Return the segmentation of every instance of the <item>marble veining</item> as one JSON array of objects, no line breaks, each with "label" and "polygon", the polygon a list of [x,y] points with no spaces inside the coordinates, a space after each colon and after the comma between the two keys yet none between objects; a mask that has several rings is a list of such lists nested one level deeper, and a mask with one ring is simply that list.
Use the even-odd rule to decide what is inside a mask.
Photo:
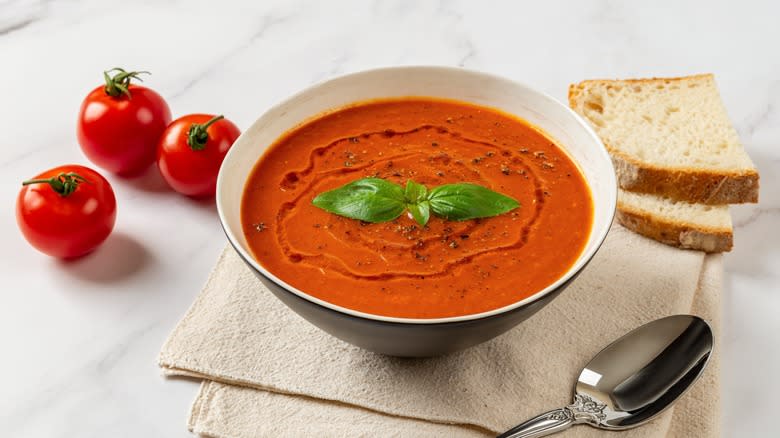
[{"label": "marble veining", "polygon": [[735,229],[741,229],[745,228],[754,223],[760,218],[765,215],[770,216],[775,216],[780,215],[780,207],[774,207],[770,208],[754,208],[750,216],[735,223],[733,225]]},{"label": "marble veining", "polygon": [[260,23],[250,37],[239,45],[231,49],[211,63],[204,71],[198,73],[186,82],[182,87],[171,94],[170,98],[175,99],[185,93],[198,83],[215,71],[223,64],[241,53],[255,42],[260,39],[270,30],[274,27],[284,24],[289,18],[282,16],[278,17],[273,15],[262,15]]},{"label": "marble veining", "polygon": [[780,148],[780,65],[777,54],[779,4],[770,2],[648,2],[632,4],[606,0],[533,2],[393,1],[236,0],[232,1],[0,0],[0,136],[0,174],[2,179],[0,229],[2,234],[0,316],[1,373],[5,380],[0,394],[0,433],[12,437],[189,437],[184,421],[198,385],[192,381],[162,379],[155,361],[162,342],[197,294],[225,242],[213,205],[172,194],[154,172],[128,180],[109,175],[120,205],[114,235],[93,255],[68,264],[49,259],[33,251],[19,235],[12,210],[20,182],[44,169],[69,162],[88,163],[77,147],[74,122],[81,98],[101,81],[102,70],[116,66],[153,71],[144,81],[167,98],[175,116],[193,112],[223,113],[244,129],[278,100],[318,80],[366,68],[404,64],[435,64],[467,67],[515,78],[565,101],[568,84],[585,78],[681,75],[702,72],[714,72],[727,108],[745,146],[761,172],[761,203],[732,207],[736,232],[734,250],[725,257],[723,353],[723,428],[725,437],[773,435],[780,357],[776,336],[780,329]]}]

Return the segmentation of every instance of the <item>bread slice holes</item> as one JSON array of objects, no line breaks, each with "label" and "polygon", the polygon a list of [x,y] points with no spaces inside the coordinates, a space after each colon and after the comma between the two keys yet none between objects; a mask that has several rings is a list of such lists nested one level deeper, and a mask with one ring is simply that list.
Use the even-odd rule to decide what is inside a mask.
[{"label": "bread slice holes", "polygon": [[653,122],[653,120],[650,116],[646,115],[642,115],[642,117],[646,122],[651,123]]},{"label": "bread slice holes", "polygon": [[603,101],[601,96],[593,96],[585,101],[585,106],[586,110],[600,114],[603,114],[604,109],[603,106]]},{"label": "bread slice holes", "polygon": [[636,85],[633,87],[633,91],[638,93],[642,91],[642,87],[640,85]]},{"label": "bread slice holes", "polygon": [[600,104],[593,102],[589,101],[584,104],[589,111],[594,112],[601,114],[603,113],[603,106],[599,105]]},{"label": "bread slice holes", "polygon": [[605,125],[604,121],[599,117],[588,116],[588,120],[594,125],[599,126],[597,127],[603,128]]},{"label": "bread slice holes", "polygon": [[688,88],[693,89],[691,88],[695,88],[699,85],[695,83],[690,83],[688,86]]},{"label": "bread slice holes", "polygon": [[679,111],[680,110],[679,107],[670,106],[672,107],[666,107],[666,112],[667,114],[671,114]]}]

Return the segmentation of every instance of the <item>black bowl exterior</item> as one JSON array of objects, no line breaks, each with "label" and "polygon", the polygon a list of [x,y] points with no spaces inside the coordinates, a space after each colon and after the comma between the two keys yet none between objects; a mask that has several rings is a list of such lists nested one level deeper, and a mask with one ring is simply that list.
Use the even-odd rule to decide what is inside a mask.
[{"label": "black bowl exterior", "polygon": [[332,309],[301,297],[280,285],[257,270],[242,256],[244,261],[266,287],[270,291],[287,306],[312,324],[333,336],[349,343],[373,352],[400,357],[426,357],[442,355],[464,349],[487,341],[511,329],[537,312],[565,289],[577,275],[574,276],[555,290],[523,306],[495,315],[466,321],[424,324],[388,322],[355,316]]}]

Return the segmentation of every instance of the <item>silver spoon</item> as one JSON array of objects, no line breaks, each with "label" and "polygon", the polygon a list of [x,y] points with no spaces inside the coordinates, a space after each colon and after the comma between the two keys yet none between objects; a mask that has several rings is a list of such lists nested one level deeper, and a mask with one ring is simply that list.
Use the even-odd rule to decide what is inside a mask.
[{"label": "silver spoon", "polygon": [[687,315],[677,315],[656,320],[635,329],[600,351],[581,372],[575,388],[574,402],[566,407],[549,411],[521,424],[502,434],[497,438],[535,438],[562,431],[576,424],[584,423],[597,428],[612,430],[622,430],[632,428],[648,422],[667,408],[695,382],[704,370],[713,349],[713,336],[710,326],[699,317]]}]

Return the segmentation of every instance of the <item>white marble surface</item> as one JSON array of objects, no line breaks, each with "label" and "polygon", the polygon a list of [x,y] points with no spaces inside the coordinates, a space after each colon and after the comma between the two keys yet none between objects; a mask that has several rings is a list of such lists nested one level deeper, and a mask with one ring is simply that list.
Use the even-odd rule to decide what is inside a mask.
[{"label": "white marble surface", "polygon": [[188,437],[184,421],[198,385],[190,381],[164,381],[156,366],[156,355],[164,339],[196,295],[225,241],[212,204],[185,199],[167,190],[153,174],[128,181],[110,175],[119,201],[118,221],[112,237],[95,254],[71,264],[52,260],[30,249],[17,230],[12,210],[20,181],[50,167],[69,162],[87,163],[76,143],[74,123],[81,98],[101,81],[101,70],[116,66],[153,71],[146,83],[165,95],[175,115],[191,112],[222,112],[245,128],[270,105],[309,84],[334,75],[372,67],[405,64],[444,64],[484,70],[520,80],[564,100],[568,83],[586,78],[679,75],[701,72],[715,72],[727,107],[749,152],[761,170],[761,204],[735,207],[736,249],[727,255],[724,300],[724,437],[776,436],[780,361],[780,147],[780,25],[780,5],[775,2],[629,2],[605,1],[560,2],[286,1],[239,1],[0,0],[0,167],[1,189],[0,316],[0,435],[7,437]]}]

